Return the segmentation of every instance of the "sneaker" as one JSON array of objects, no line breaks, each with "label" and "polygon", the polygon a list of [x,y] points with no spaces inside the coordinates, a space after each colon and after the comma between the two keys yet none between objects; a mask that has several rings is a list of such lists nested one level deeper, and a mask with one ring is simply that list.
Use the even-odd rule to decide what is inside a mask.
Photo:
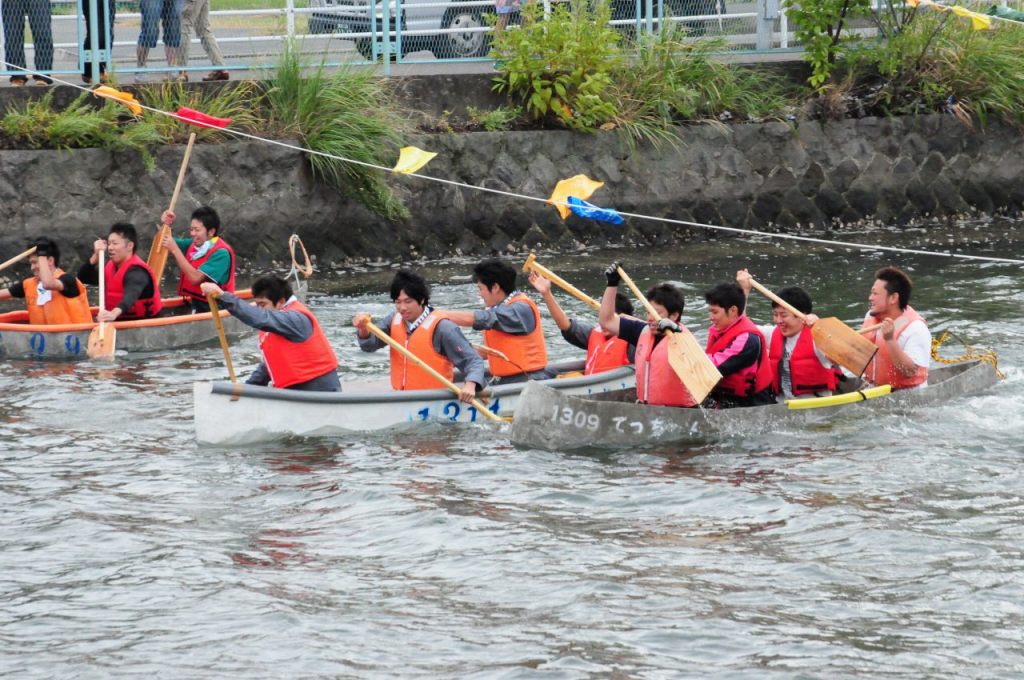
[{"label": "sneaker", "polygon": [[10,82],[11,86],[18,87],[26,85],[27,81],[27,78],[16,76],[10,78]]},{"label": "sneaker", "polygon": [[33,84],[37,86],[47,86],[51,85],[53,81],[49,78],[42,76],[33,76]]},{"label": "sneaker", "polygon": [[204,82],[217,81],[225,81],[229,80],[229,73],[225,70],[218,70],[212,72],[207,76],[202,79]]}]

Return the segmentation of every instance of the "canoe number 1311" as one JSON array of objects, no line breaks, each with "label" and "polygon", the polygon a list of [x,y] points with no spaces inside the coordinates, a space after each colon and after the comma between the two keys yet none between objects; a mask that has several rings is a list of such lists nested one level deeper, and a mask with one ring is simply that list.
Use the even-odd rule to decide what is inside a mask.
[{"label": "canoe number 1311", "polygon": [[[463,413],[467,413],[469,422],[476,422],[478,418],[478,412],[476,408],[472,406],[463,407],[461,403],[453,400],[446,403],[440,408],[437,417],[443,418],[454,422],[458,421]],[[415,412],[420,420],[424,421],[431,417],[431,411],[430,407],[425,407]],[[487,408],[494,413],[498,413],[500,409],[500,399],[495,399]]]}]

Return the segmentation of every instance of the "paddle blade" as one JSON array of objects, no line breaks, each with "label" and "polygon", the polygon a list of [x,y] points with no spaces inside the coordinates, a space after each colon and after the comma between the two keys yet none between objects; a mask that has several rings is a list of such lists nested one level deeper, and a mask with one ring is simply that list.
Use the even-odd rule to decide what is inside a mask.
[{"label": "paddle blade", "polygon": [[819,319],[811,329],[815,345],[833,362],[847,369],[855,375],[860,376],[877,350],[876,345],[835,317]]},{"label": "paddle blade", "polygon": [[686,331],[680,333],[674,333],[667,339],[669,363],[692,396],[696,403],[700,404],[721,379],[721,374],[690,332]]},{"label": "paddle blade", "polygon": [[90,359],[101,361],[112,361],[114,357],[116,341],[116,328],[109,324],[104,324],[93,329],[90,334],[87,345],[87,354]]},{"label": "paddle blade", "polygon": [[163,245],[163,238],[170,233],[170,228],[165,225],[160,225],[148,256],[147,264],[153,272],[154,281],[159,286],[166,263],[168,255],[168,251]]}]

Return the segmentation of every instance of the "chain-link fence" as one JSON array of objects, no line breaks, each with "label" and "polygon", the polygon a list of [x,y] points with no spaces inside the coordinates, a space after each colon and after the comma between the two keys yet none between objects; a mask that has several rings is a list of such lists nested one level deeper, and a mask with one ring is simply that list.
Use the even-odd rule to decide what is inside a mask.
[{"label": "chain-link fence", "polygon": [[[48,75],[68,76],[91,81],[94,49],[104,77],[108,69],[124,82],[177,78],[227,79],[230,71],[273,68],[285,41],[294,38],[311,60],[328,64],[383,62],[383,72],[389,73],[391,63],[487,60],[494,28],[492,15],[512,6],[517,0],[216,0],[216,10],[205,0],[0,0],[4,63],[0,72],[16,85],[49,82]],[[628,40],[638,35],[655,32],[668,23],[680,24],[691,37],[720,36],[731,50],[747,52],[797,51],[781,0],[611,0],[612,25]],[[523,0],[543,3],[547,14],[556,0]],[[1020,5],[1024,0],[1010,0],[1011,7]],[[868,21],[860,32],[871,32]]]}]

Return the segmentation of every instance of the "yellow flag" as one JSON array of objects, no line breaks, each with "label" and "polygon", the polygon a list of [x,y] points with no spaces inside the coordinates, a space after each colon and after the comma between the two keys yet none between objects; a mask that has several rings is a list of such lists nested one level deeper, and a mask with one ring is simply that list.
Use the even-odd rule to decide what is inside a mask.
[{"label": "yellow flag", "polygon": [[975,30],[984,30],[991,27],[991,18],[960,6],[949,7],[955,15],[962,17],[972,19],[972,28]]},{"label": "yellow flag", "polygon": [[141,115],[142,109],[139,103],[131,93],[120,91],[108,86],[100,86],[93,90],[93,94],[105,98],[120,102],[128,107],[132,114],[136,116]]},{"label": "yellow flag", "polygon": [[547,202],[555,206],[563,220],[571,213],[566,203],[568,196],[574,196],[583,200],[587,199],[599,188],[603,186],[603,182],[593,180],[582,173],[573,177],[559,181]]},{"label": "yellow flag", "polygon": [[393,169],[396,172],[404,174],[414,173],[423,167],[433,159],[438,154],[434,152],[428,152],[413,146],[405,146],[400,151],[400,156]]}]

